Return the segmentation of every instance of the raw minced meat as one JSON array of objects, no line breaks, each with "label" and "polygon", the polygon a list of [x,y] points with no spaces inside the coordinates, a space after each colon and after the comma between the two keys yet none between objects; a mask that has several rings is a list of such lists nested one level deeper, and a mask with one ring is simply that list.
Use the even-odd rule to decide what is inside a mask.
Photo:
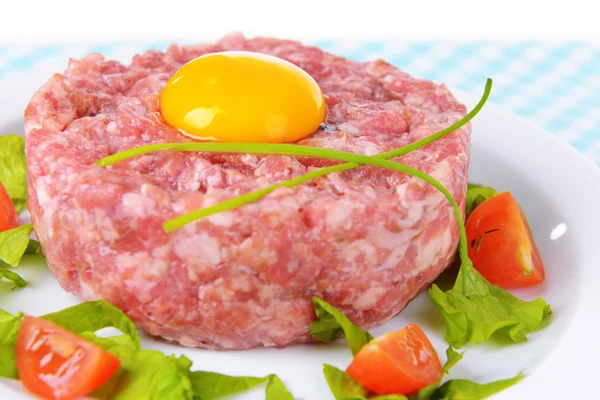
[{"label": "raw minced meat", "polygon": [[[93,165],[98,159],[133,147],[155,143],[192,141],[164,122],[159,110],[159,94],[169,78],[186,62],[205,53],[229,50],[249,50],[281,57],[305,69],[320,84],[327,101],[326,125],[297,143],[371,155],[397,148],[427,136],[459,120],[467,111],[444,86],[416,78],[381,60],[359,63],[292,41],[230,35],[213,44],[190,46],[172,45],[166,52],[150,51],[134,57],[130,66],[94,54],[70,62],[64,74],[56,74],[34,95],[25,113],[26,143],[32,221],[51,270],[63,288],[87,300],[103,298],[124,310],[146,332],[184,345],[220,349],[244,349],[259,346],[281,346],[310,341],[308,325],[314,318],[310,297],[319,296],[347,314],[353,322],[367,328],[382,324],[400,311],[450,264],[458,241],[458,228],[449,202],[434,188],[415,177],[374,167],[363,167],[322,177],[301,186],[281,188],[257,202],[201,220],[168,234],[161,229],[165,220],[302,174],[333,162],[293,157],[166,152],[149,154],[104,168]],[[435,176],[464,205],[470,144],[470,124],[424,148],[395,159]]]}]

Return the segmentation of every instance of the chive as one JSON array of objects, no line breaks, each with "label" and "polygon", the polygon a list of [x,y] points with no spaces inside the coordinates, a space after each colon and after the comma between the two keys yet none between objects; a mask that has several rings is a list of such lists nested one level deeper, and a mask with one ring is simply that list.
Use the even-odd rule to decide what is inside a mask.
[{"label": "chive", "polygon": [[455,131],[465,125],[476,116],[488,100],[492,87],[492,79],[488,78],[485,85],[484,92],[481,98],[474,108],[461,119],[448,127],[434,134],[410,144],[394,150],[376,155],[375,157],[383,158],[387,159],[400,156],[406,154],[422,147]]},{"label": "chive", "polygon": [[[275,184],[271,186],[230,199],[221,202],[209,207],[193,211],[167,221],[163,225],[164,232],[170,232],[196,220],[215,214],[241,207],[245,205],[256,201],[278,188],[285,187],[292,187],[314,179],[323,175],[322,168],[298,177]],[[330,173],[340,172],[346,170],[354,168],[354,165],[346,164],[342,164],[328,167]]]},{"label": "chive", "polygon": [[[451,203],[458,222],[461,227],[461,241],[466,242],[467,239],[461,212],[459,207],[452,195],[444,186],[431,176],[423,172],[406,165],[378,158],[339,151],[327,149],[281,144],[269,144],[262,147],[255,153],[262,154],[260,153],[287,155],[296,156],[307,156],[324,159],[347,161],[351,166],[345,167],[349,164],[343,164],[336,167],[345,168],[353,168],[353,165],[371,165],[381,167],[415,176],[429,183],[442,193]],[[207,216],[216,213],[213,207],[198,210],[188,213],[165,222],[163,227],[166,232],[170,232],[196,220]],[[236,145],[228,148],[228,152],[236,151],[247,153],[247,149],[238,149]],[[225,210],[232,209],[231,204],[223,206],[224,203],[220,203],[215,206],[220,206]],[[239,197],[233,199],[233,206],[246,204],[245,202],[240,204]],[[466,245],[464,248],[464,255],[468,257]],[[256,195],[259,191],[248,194],[250,195]],[[304,178],[304,176],[295,179]]]},{"label": "chive", "polygon": [[[138,156],[154,152],[165,151],[211,151],[227,153],[229,152],[261,154],[267,153],[258,151],[269,144],[253,143],[222,143],[204,142],[202,143],[165,143],[142,146],[124,151],[108,156],[97,161],[95,165],[103,167]],[[448,127],[434,134],[405,146],[373,156],[379,158],[388,159],[400,156],[406,154],[422,147],[446,135],[455,131],[465,125],[476,116],[485,104],[491,91],[492,85],[492,80],[488,78],[485,87],[484,92],[481,98],[474,108],[461,119]],[[320,174],[309,179],[339,171],[332,169],[335,167],[326,167],[319,170]],[[273,190],[277,187],[282,187],[279,184],[271,186]],[[353,166],[345,169],[357,168],[357,164]],[[292,145],[296,147],[301,146]]]},{"label": "chive", "polygon": [[460,253],[468,258],[467,254],[468,250],[462,217],[459,209],[453,197],[442,185],[429,175],[405,165],[387,161],[387,159],[401,156],[424,146],[464,126],[482,109],[488,98],[491,90],[492,80],[488,78],[482,97],[475,107],[460,120],[448,127],[428,137],[394,150],[373,156],[367,156],[327,149],[286,144],[236,143],[166,143],[149,145],[131,149],[104,158],[95,163],[99,166],[106,166],[124,160],[148,153],[160,151],[195,151],[229,153],[274,154],[297,156],[305,156],[325,159],[346,161],[348,163],[319,169],[293,179],[275,184],[266,188],[224,201],[210,207],[190,212],[167,221],[163,224],[163,228],[166,232],[170,232],[196,220],[221,212],[237,208],[260,199],[274,190],[281,187],[292,187],[324,175],[355,168],[364,165],[372,165],[390,169],[416,176],[428,182],[441,191],[452,204],[461,230],[461,240]]}]

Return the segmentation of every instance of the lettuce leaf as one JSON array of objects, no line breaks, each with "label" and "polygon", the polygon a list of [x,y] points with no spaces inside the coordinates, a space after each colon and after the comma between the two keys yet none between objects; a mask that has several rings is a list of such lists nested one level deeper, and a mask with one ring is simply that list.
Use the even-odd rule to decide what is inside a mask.
[{"label": "lettuce leaf", "polygon": [[121,362],[121,366],[115,375],[106,383],[90,396],[97,399],[124,400],[130,399],[143,400],[157,400],[161,399],[174,400],[193,400],[190,376],[191,361],[185,357],[166,356],[159,351],[151,350],[140,350],[130,335],[122,335],[105,338],[96,336],[93,332],[82,332],[80,336],[99,345],[117,357]]},{"label": "lettuce leaf", "polygon": [[126,335],[104,338],[97,337],[91,332],[83,332],[81,336],[101,346],[121,360],[121,368],[113,378],[99,389],[93,393],[93,397],[99,399],[124,400],[134,398],[138,400],[181,399],[209,400],[221,398],[246,391],[268,381],[266,395],[266,400],[294,400],[281,380],[275,375],[269,375],[262,378],[238,376],[230,376],[212,372],[196,371],[190,373],[191,361],[183,356],[179,357],[167,356],[160,352],[152,350],[139,350],[132,339]]},{"label": "lettuce leaf", "polygon": [[12,343],[16,342],[17,335],[22,322],[22,313],[15,316],[5,311],[0,310],[0,343]]},{"label": "lettuce leaf", "polygon": [[2,377],[14,379],[18,378],[18,372],[16,367],[15,348],[14,344],[10,344],[0,343],[0,377]]},{"label": "lettuce leaf", "polygon": [[18,332],[22,322],[22,313],[15,316],[0,309],[0,376],[10,378],[17,378],[18,375],[16,367],[15,352],[15,345]]},{"label": "lettuce leaf", "polygon": [[41,256],[45,258],[45,257],[42,251],[39,241],[32,239],[31,238],[24,253],[25,254],[30,255],[34,255],[36,254]]},{"label": "lettuce leaf", "polygon": [[115,396],[119,389],[121,382],[125,375],[126,371],[123,366],[124,360],[130,360],[137,350],[133,339],[127,335],[120,335],[109,337],[99,337],[93,332],[85,332],[78,334],[83,338],[102,347],[114,355],[121,360],[121,366],[117,372],[103,385],[89,396],[96,399],[109,399]]},{"label": "lettuce leaf", "polygon": [[196,371],[191,374],[191,380],[194,393],[197,393],[196,399],[210,400],[247,391],[269,380],[271,376],[263,377],[248,377],[240,376],[236,377],[224,375],[214,372]]},{"label": "lettuce leaf", "polygon": [[277,375],[269,375],[270,379],[266,389],[266,400],[294,400],[294,398],[288,390],[285,385]]},{"label": "lettuce leaf", "polygon": [[354,324],[341,312],[334,307],[323,300],[313,296],[313,305],[317,320],[310,323],[309,328],[311,335],[315,338],[322,341],[327,342],[344,337],[354,356],[366,344],[374,338],[370,334]]},{"label": "lettuce leaf", "polygon": [[405,395],[389,395],[370,397],[368,396],[368,392],[361,384],[357,382],[349,375],[346,372],[328,364],[324,364],[323,373],[330,389],[336,400],[364,400],[368,399],[379,400],[409,400]]},{"label": "lettuce leaf", "polygon": [[483,399],[513,385],[522,379],[520,374],[513,378],[493,382],[485,384],[479,384],[469,380],[461,379],[450,380],[441,385],[445,375],[449,373],[450,369],[458,363],[463,357],[464,353],[458,353],[451,346],[446,350],[447,360],[443,367],[443,372],[438,381],[419,390],[417,394],[410,396],[410,400],[476,400]]},{"label": "lettuce leaf", "polygon": [[447,360],[443,367],[444,374],[448,374],[451,368],[453,368],[458,362],[462,360],[464,353],[459,353],[456,351],[450,346],[446,349],[446,354]]},{"label": "lettuce leaf", "polygon": [[13,267],[17,267],[21,260],[28,246],[30,240],[29,235],[33,230],[33,226],[30,224],[26,224],[15,228],[0,232],[0,261],[8,264]]},{"label": "lettuce leaf", "polygon": [[117,329],[129,336],[135,345],[136,350],[140,348],[140,340],[136,329],[133,323],[126,314],[111,304],[104,300],[99,300],[82,303],[57,312],[45,315],[41,317],[55,323],[77,334],[85,332],[95,332],[103,328],[112,327]]},{"label": "lettuce leaf", "polygon": [[11,290],[13,290],[21,287],[25,287],[28,283],[21,276],[16,273],[5,268],[0,267],[0,280],[3,278],[11,281],[15,284]]},{"label": "lettuce leaf", "polygon": [[461,379],[451,380],[442,385],[436,393],[433,399],[448,400],[478,400],[483,399],[499,392],[517,383],[522,379],[522,375],[520,374],[513,378],[497,381],[485,384],[480,384],[467,380]]},{"label": "lettuce leaf", "polygon": [[24,137],[15,135],[0,136],[0,180],[14,204],[18,213],[26,206],[28,196],[27,189],[27,171],[24,147]]},{"label": "lettuce leaf", "polygon": [[15,285],[13,289],[26,286],[27,282],[17,273],[6,268],[7,266],[17,267],[28,247],[30,240],[29,236],[33,229],[32,224],[27,224],[15,228],[0,232],[0,280],[3,278],[12,281]]},{"label": "lettuce leaf", "polygon": [[457,353],[450,345],[446,351],[447,360],[443,366],[443,372],[437,381],[431,384],[426,386],[418,391],[415,395],[411,396],[411,400],[429,400],[433,398],[436,398],[436,394],[443,380],[445,375],[449,373],[450,369],[456,365],[463,357],[464,353]]},{"label": "lettuce leaf", "polygon": [[323,364],[323,373],[331,392],[334,396],[336,400],[361,400],[366,398],[368,392],[361,384],[357,382],[349,375],[345,372],[329,364]]},{"label": "lettuce leaf", "polygon": [[293,400],[293,396],[289,392],[283,383],[277,375],[272,374],[261,378],[245,376],[230,376],[212,372],[196,371],[191,373],[191,379],[195,400],[211,400],[218,399],[229,396],[249,390],[263,383],[267,382],[266,393],[266,400]]},{"label": "lettuce leaf", "polygon": [[[166,355],[159,351],[140,349],[140,339],[132,322],[122,311],[103,300],[99,300],[80,304],[42,317],[61,326],[102,347],[121,360],[121,366],[116,374],[106,383],[92,394],[93,398],[111,400],[195,400],[215,399],[247,390],[261,383],[267,382],[266,395],[267,400],[294,400],[283,383],[275,374],[262,378],[228,376],[212,372],[190,371],[192,362],[184,356]],[[15,316],[0,310],[0,376],[17,378],[15,351],[16,338],[21,324],[21,314]],[[124,334],[110,337],[100,337],[95,334],[98,330],[112,326]]]},{"label": "lettuce leaf", "polygon": [[196,371],[192,373],[192,386],[194,393],[198,393],[197,399],[208,400],[217,399],[220,397],[232,395],[238,393],[244,392],[270,380],[268,375],[263,378],[256,378],[249,376],[230,376],[219,374],[215,372]]},{"label": "lettuce leaf", "polygon": [[528,302],[522,300],[485,280],[473,266],[470,261],[463,261],[454,287],[447,292],[443,292],[437,285],[433,284],[429,291],[430,295],[446,321],[447,325],[445,339],[453,348],[460,348],[469,343],[480,343],[489,339],[495,332],[502,331],[506,332],[513,341],[520,342],[527,340],[527,334],[539,328],[552,312],[550,306],[541,298]]},{"label": "lettuce leaf", "polygon": [[474,209],[478,207],[482,203],[486,200],[492,197],[497,195],[498,193],[495,189],[491,187],[487,187],[477,184],[469,183],[466,195],[465,216],[465,221],[466,221]]},{"label": "lettuce leaf", "polygon": [[140,350],[132,353],[131,359],[121,359],[124,372],[116,388],[116,392],[111,393],[108,398],[112,400],[125,400],[130,399],[147,400],[172,400],[193,399],[193,395],[189,369],[192,361],[183,356],[177,357],[173,355],[167,356],[159,351],[151,350]]}]

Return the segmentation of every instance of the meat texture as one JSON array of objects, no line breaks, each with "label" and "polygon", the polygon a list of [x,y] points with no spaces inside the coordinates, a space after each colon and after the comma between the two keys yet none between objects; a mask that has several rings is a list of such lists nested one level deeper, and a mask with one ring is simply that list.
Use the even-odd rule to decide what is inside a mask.
[{"label": "meat texture", "polygon": [[[355,62],[297,42],[267,38],[247,39],[235,33],[214,43],[191,46],[172,45],[165,53],[152,50],[136,56],[128,66],[93,53],[80,60],[71,60],[64,74],[56,74],[34,95],[25,112],[26,143],[31,217],[52,273],[64,289],[88,300],[103,298],[125,311],[142,330],[182,345],[218,349],[245,349],[260,346],[282,346],[311,341],[307,325],[315,318],[310,297],[318,296],[342,310],[355,323],[366,328],[382,324],[399,312],[449,265],[458,243],[458,228],[449,202],[434,188],[415,177],[374,167],[363,167],[322,177],[301,186],[278,189],[258,202],[201,220],[168,234],[161,229],[164,220],[330,165],[330,161],[291,157],[168,152],[148,154],[104,169],[94,164],[98,159],[133,147],[155,143],[192,141],[164,122],[159,109],[159,94],[171,75],[186,62],[207,52],[245,50],[269,54],[288,60],[307,71],[320,85],[327,100],[327,120],[321,129],[297,143],[369,155],[388,151],[423,138],[459,120],[467,111],[444,86],[415,78],[384,61]],[[396,160],[437,177],[463,206],[470,150],[470,124],[450,135]]]}]

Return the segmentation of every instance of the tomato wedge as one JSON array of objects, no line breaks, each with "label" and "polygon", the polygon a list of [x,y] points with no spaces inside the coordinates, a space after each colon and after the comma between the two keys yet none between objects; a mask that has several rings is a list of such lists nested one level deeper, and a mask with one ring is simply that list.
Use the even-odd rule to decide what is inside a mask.
[{"label": "tomato wedge", "polygon": [[417,325],[409,324],[404,329],[386,334],[375,339],[364,346],[356,355],[346,371],[351,377],[370,391],[380,395],[395,394],[408,395],[417,391],[425,386],[435,382],[441,376],[442,368],[436,352],[425,334]]},{"label": "tomato wedge", "polygon": [[11,229],[17,227],[19,223],[16,211],[13,203],[4,187],[0,181],[0,232]]},{"label": "tomato wedge", "polygon": [[53,323],[40,318],[24,316],[22,325],[18,334],[16,349],[17,369],[21,380],[26,389],[36,395],[46,399],[75,399],[88,394],[100,387],[114,375],[120,366],[120,360],[96,345]]},{"label": "tomato wedge", "polygon": [[466,222],[466,231],[469,244],[469,256],[473,262],[474,267],[490,282],[505,289],[526,287],[541,283],[545,280],[545,269],[534,239],[527,221],[518,204],[510,192],[504,192],[481,203],[472,213]]}]

